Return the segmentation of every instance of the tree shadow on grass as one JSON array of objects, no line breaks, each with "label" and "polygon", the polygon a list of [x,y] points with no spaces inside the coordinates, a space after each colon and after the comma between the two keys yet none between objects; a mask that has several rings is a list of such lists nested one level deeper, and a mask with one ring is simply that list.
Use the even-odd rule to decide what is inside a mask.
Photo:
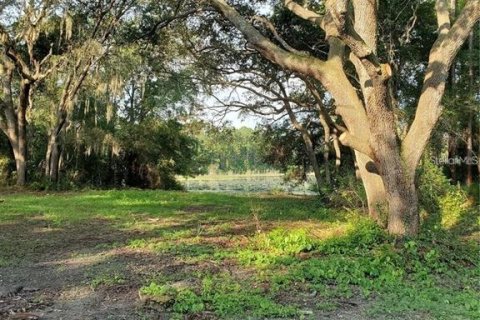
[{"label": "tree shadow on grass", "polygon": [[457,219],[455,223],[448,229],[457,235],[468,237],[472,236],[476,237],[477,242],[479,240],[480,228],[479,220],[480,218],[480,209],[478,205],[463,211]]},{"label": "tree shadow on grass", "polygon": [[138,297],[138,289],[153,277],[186,277],[187,272],[191,273],[199,268],[178,260],[178,256],[192,258],[213,254],[213,247],[199,244],[179,245],[164,251],[147,250],[131,248],[125,245],[132,238],[139,237],[146,240],[158,238],[161,228],[140,234],[126,231],[109,222],[96,219],[85,221],[80,225],[51,229],[44,225],[49,221],[36,217],[27,221],[23,221],[0,226],[1,238],[0,237],[1,257],[9,264],[0,268],[0,296],[10,292],[9,288],[29,288],[0,298],[0,319],[11,313],[22,311],[32,312],[37,315],[44,315],[46,319],[115,319],[143,319],[145,311]]},{"label": "tree shadow on grass", "polygon": [[[7,196],[1,205],[4,210],[0,219],[0,289],[18,286],[39,288],[33,296],[25,295],[27,302],[26,310],[48,314],[48,319],[91,319],[95,318],[136,319],[138,314],[145,311],[138,299],[138,289],[157,277],[168,277],[174,281],[193,278],[196,273],[232,272],[235,268],[244,270],[224,257],[215,258],[217,253],[224,254],[234,239],[245,239],[258,231],[254,215],[258,214],[264,232],[278,224],[293,225],[306,222],[318,225],[325,222],[347,221],[346,214],[332,214],[327,210],[320,208],[316,198],[267,196],[252,199],[244,196],[224,195],[209,195],[149,192],[145,194],[136,192],[119,194],[108,192],[44,196]],[[39,306],[31,303],[36,299],[42,299],[49,303]],[[133,244],[136,239],[141,244],[137,247]]]},{"label": "tree shadow on grass", "polygon": [[282,196],[270,195],[251,196],[224,194],[191,194],[183,192],[174,192],[144,191],[140,193],[136,191],[114,193],[107,191],[88,193],[52,195],[46,194],[44,196],[32,195],[20,197],[6,197],[0,208],[4,209],[0,217],[0,222],[19,219],[24,219],[30,216],[42,214],[47,215],[52,222],[59,225],[97,216],[104,218],[122,220],[131,220],[132,216],[146,214],[152,217],[165,218],[177,218],[179,213],[206,213],[206,218],[223,219],[244,218],[256,213],[260,214],[264,220],[277,220],[294,221],[307,219],[327,222],[346,221],[347,214],[339,210],[327,209],[317,197]]}]

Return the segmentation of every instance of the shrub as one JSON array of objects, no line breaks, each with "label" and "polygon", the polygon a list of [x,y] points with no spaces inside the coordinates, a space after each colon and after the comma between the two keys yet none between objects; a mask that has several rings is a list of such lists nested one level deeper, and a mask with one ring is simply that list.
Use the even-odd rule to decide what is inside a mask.
[{"label": "shrub", "polygon": [[201,297],[200,297],[192,291],[188,289],[185,289],[178,292],[177,296],[175,298],[175,302],[172,308],[174,312],[183,313],[197,313],[202,312],[205,308],[204,304]]},{"label": "shrub", "polygon": [[429,161],[424,161],[421,166],[418,173],[418,191],[420,208],[422,209],[422,217],[424,221],[423,225],[425,230],[433,230],[442,228],[451,228],[459,223],[463,217],[472,216],[473,204],[468,198],[468,193],[459,187],[450,184],[447,178],[439,167]]},{"label": "shrub", "polygon": [[319,244],[317,249],[322,252],[329,253],[339,253],[356,252],[372,248],[384,242],[388,239],[386,233],[373,220],[361,218],[355,218],[344,236],[328,239],[320,243]]},{"label": "shrub", "polygon": [[464,215],[466,215],[469,209],[467,193],[463,189],[457,188],[453,188],[453,190],[448,190],[448,192],[439,199],[440,212],[441,218],[441,225],[446,228],[450,228],[456,225]]},{"label": "shrub", "polygon": [[9,158],[5,156],[0,155],[0,186],[7,186],[10,179],[9,172],[9,168],[11,164],[11,162]]},{"label": "shrub", "polygon": [[324,186],[321,191],[321,194],[325,196],[330,206],[341,208],[357,209],[360,208],[367,209],[367,203],[366,194],[362,182],[356,178],[353,174],[349,173],[345,175],[337,175],[334,187],[328,186]]},{"label": "shrub", "polygon": [[165,285],[160,285],[152,281],[148,286],[145,286],[140,289],[140,296],[148,300],[149,300],[164,304],[173,300],[177,294],[177,290],[171,286]]},{"label": "shrub", "polygon": [[248,248],[240,250],[236,253],[236,258],[242,263],[246,265],[267,266],[281,261],[284,265],[293,260],[293,256],[301,252],[305,252],[313,250],[317,245],[316,241],[309,236],[305,230],[301,229],[287,230],[282,228],[278,228],[266,234],[260,234],[255,237],[253,242]]},{"label": "shrub", "polygon": [[314,241],[309,237],[304,229],[287,230],[279,228],[272,231],[265,235],[262,235],[259,242],[260,246],[266,249],[274,250],[286,254],[296,254],[301,252],[310,251],[314,248]]},{"label": "shrub", "polygon": [[445,176],[440,168],[430,161],[424,161],[421,165],[418,171],[418,179],[417,177],[419,201],[421,207],[431,214],[439,211],[438,203],[438,199],[446,194],[452,188],[447,177]]}]

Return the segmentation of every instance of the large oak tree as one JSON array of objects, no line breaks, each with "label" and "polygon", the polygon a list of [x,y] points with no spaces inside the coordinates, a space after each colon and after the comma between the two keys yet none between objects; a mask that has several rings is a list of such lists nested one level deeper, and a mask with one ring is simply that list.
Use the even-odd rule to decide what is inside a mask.
[{"label": "large oak tree", "polygon": [[[379,220],[383,207],[388,208],[388,231],[397,235],[415,235],[419,229],[419,212],[417,194],[415,187],[415,173],[433,130],[439,119],[443,109],[441,103],[452,62],[473,28],[480,18],[480,0],[468,0],[453,25],[450,20],[448,0],[437,0],[435,8],[438,25],[437,39],[431,48],[414,117],[404,137],[398,135],[391,89],[392,68],[389,63],[382,63],[376,51],[379,46],[377,30],[379,26],[377,0],[328,0],[313,3],[315,7],[290,0],[284,0],[283,5],[297,16],[324,30],[318,34],[325,34],[329,44],[328,59],[321,59],[311,54],[299,52],[279,41],[274,42],[260,32],[232,6],[224,0],[209,0],[208,2],[240,31],[252,47],[267,59],[286,69],[316,79],[332,96],[336,104],[336,113],[341,117],[348,130],[341,135],[341,143],[354,149],[368,199],[370,215]],[[358,90],[350,81],[346,72],[347,64],[353,64],[359,84]]]},{"label": "large oak tree", "polygon": [[[0,96],[0,130],[8,137],[16,163],[17,185],[23,186],[26,182],[27,162],[27,112],[32,104],[32,97],[35,90],[42,81],[58,68],[63,60],[56,57],[55,47],[53,43],[48,44],[48,39],[55,19],[53,1],[45,0],[40,3],[26,2],[18,8],[19,12],[14,23],[7,23],[10,19],[3,19],[0,23],[0,81],[2,89]],[[17,2],[13,2],[4,6],[14,6]],[[2,11],[8,11],[2,7]],[[10,11],[15,12],[11,7]]]}]

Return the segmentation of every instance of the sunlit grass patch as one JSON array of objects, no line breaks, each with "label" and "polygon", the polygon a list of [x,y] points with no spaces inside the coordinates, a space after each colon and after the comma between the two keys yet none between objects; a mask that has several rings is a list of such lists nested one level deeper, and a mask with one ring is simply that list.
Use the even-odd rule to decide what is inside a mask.
[{"label": "sunlit grass patch", "polygon": [[[361,212],[325,208],[319,199],[312,197],[284,196],[263,194],[258,196],[127,190],[48,195],[8,195],[0,206],[0,267],[31,264],[43,259],[63,265],[60,271],[89,269],[84,285],[101,289],[126,285],[136,291],[143,284],[143,296],[168,294],[168,299],[150,299],[161,309],[181,318],[186,315],[214,316],[220,319],[239,318],[297,318],[335,313],[337,309],[364,307],[369,310],[366,318],[400,318],[409,312],[434,319],[443,319],[448,312],[452,319],[471,319],[478,307],[480,272],[478,268],[478,244],[453,237],[450,231],[436,230],[402,242],[392,238]],[[463,214],[454,214],[456,218],[464,219]],[[452,228],[458,228],[457,222],[452,222]],[[389,306],[398,301],[394,308]]]}]

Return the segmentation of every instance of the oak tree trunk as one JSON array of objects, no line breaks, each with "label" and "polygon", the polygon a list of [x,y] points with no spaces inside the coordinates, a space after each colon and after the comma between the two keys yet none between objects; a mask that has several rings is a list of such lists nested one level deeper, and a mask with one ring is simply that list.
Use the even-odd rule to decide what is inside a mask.
[{"label": "oak tree trunk", "polygon": [[387,224],[389,233],[400,236],[407,235],[414,235],[418,233],[419,223],[418,201],[414,181],[415,177],[414,170],[410,171],[405,166],[401,155],[395,123],[395,115],[391,104],[392,100],[389,95],[388,78],[380,75],[375,75],[369,72],[370,80],[370,85],[368,89],[364,89],[368,94],[365,98],[365,103],[370,133],[369,142],[373,155],[374,163],[370,165],[369,171],[377,173],[381,176],[385,190],[388,207],[388,222]]},{"label": "oak tree trunk", "polygon": [[16,134],[13,140],[12,146],[14,153],[16,166],[17,178],[16,186],[23,186],[26,184],[27,176],[27,148],[26,111],[29,105],[30,101],[31,83],[27,80],[22,80],[20,90],[19,101],[16,118],[17,121],[15,130]]},{"label": "oak tree trunk", "polygon": [[56,123],[54,127],[50,132],[48,142],[46,155],[45,162],[45,174],[48,180],[52,182],[57,182],[58,178],[60,159],[60,146],[59,137],[61,132],[65,125],[67,116],[67,112],[60,108],[60,110],[57,114],[57,118]]}]

